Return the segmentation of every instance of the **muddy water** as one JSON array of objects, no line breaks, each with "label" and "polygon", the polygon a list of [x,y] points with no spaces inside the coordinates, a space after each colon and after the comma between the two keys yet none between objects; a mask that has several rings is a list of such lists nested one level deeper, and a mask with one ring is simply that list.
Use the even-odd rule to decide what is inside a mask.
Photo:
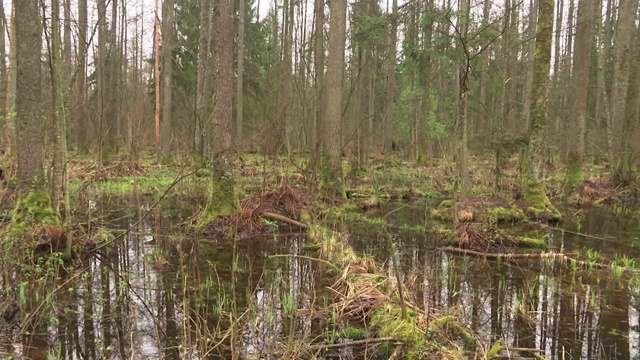
[{"label": "muddy water", "polygon": [[[282,234],[247,240],[234,245],[175,233],[171,229],[190,215],[190,204],[176,203],[139,221],[146,208],[137,199],[128,202],[107,204],[114,212],[98,206],[92,219],[93,226],[102,227],[118,232],[139,222],[117,245],[88,260],[84,265],[59,271],[59,279],[39,282],[39,278],[19,279],[2,285],[2,290],[13,286],[21,311],[9,319],[0,319],[0,357],[43,359],[52,358],[81,359],[190,359],[213,358],[269,358],[269,354],[283,350],[282,344],[298,341],[320,341],[338,330],[311,316],[309,310],[325,299],[313,297],[313,290],[327,285],[315,270],[317,264],[304,258],[304,235]],[[461,315],[466,323],[487,343],[501,338],[507,346],[538,349],[550,359],[640,359],[640,287],[627,277],[617,278],[606,270],[576,272],[560,264],[534,260],[511,264],[454,256],[437,250],[436,235],[401,231],[404,224],[430,225],[425,216],[426,204],[415,203],[410,205],[390,204],[374,216],[385,215],[392,225],[388,234],[352,233],[349,241],[360,254],[372,256],[391,271],[396,263],[414,301],[425,309],[436,309]],[[612,258],[619,252],[636,258],[640,251],[640,228],[633,221],[621,219],[604,210],[583,213],[580,220],[562,225],[569,231],[586,233],[599,238],[587,238],[564,231],[550,231],[549,243],[555,251],[571,252],[585,248],[598,249],[604,257]],[[352,358],[355,350],[347,349],[330,355],[334,358]],[[394,237],[396,255],[387,246],[386,235]]]}]

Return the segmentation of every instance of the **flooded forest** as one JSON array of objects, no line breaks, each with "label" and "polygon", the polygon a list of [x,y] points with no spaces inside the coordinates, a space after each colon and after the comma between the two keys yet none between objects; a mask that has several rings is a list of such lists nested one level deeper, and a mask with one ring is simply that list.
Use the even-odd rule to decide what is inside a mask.
[{"label": "flooded forest", "polygon": [[1,0],[0,5],[0,360],[37,359],[237,359],[408,360],[431,359],[640,359],[640,82],[640,0]]}]

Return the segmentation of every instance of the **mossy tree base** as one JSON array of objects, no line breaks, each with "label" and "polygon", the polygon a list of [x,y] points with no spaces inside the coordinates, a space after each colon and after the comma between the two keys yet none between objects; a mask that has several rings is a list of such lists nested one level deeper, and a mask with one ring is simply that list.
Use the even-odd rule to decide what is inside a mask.
[{"label": "mossy tree base", "polygon": [[331,201],[340,202],[346,200],[346,195],[340,159],[331,159],[325,153],[322,157],[321,170],[320,192],[322,196]]},{"label": "mossy tree base", "polygon": [[585,176],[583,167],[581,161],[575,158],[570,158],[567,165],[566,176],[564,187],[564,192],[567,193],[571,192],[583,184]]},{"label": "mossy tree base", "polygon": [[20,197],[12,213],[12,216],[3,245],[10,247],[19,244],[19,248],[35,250],[45,245],[49,247],[51,251],[58,251],[62,250],[66,247],[67,252],[71,250],[66,242],[65,236],[61,229],[62,223],[60,216],[55,210],[52,205],[51,197],[47,191],[40,189],[33,189]]},{"label": "mossy tree base", "polygon": [[536,181],[532,179],[527,180],[523,189],[523,201],[526,203],[526,207],[525,211],[530,218],[548,221],[559,221],[562,217],[560,213],[550,201],[546,193],[546,187],[543,182]]},{"label": "mossy tree base", "polygon": [[198,226],[203,227],[220,218],[223,217],[235,214],[238,210],[238,206],[235,194],[233,176],[218,173],[212,175],[208,202],[198,221]]}]

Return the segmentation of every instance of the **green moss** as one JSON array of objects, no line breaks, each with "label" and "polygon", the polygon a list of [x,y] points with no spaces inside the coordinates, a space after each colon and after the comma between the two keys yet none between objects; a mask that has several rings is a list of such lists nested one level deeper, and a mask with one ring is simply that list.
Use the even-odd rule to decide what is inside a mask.
[{"label": "green moss", "polygon": [[404,347],[404,359],[421,359],[431,352],[431,347],[425,333],[420,326],[417,325],[414,312],[407,312],[407,319],[402,319],[400,307],[394,304],[389,304],[377,310],[373,315],[370,321],[371,326],[377,327],[377,335],[381,337],[392,337],[403,343]]},{"label": "green moss", "polygon": [[517,238],[517,243],[519,247],[526,248],[547,249],[548,245],[546,241],[546,238],[538,238],[530,236],[523,236]]},{"label": "green moss", "polygon": [[21,224],[51,224],[59,226],[61,221],[58,213],[53,209],[50,196],[48,192],[43,190],[32,190],[18,200],[12,214],[12,224],[16,225]]},{"label": "green moss", "polygon": [[453,205],[453,201],[450,199],[446,199],[448,200],[443,200],[439,205],[440,208],[451,208]]},{"label": "green moss", "polygon": [[524,212],[519,206],[513,205],[509,208],[503,207],[501,206],[493,208],[488,209],[482,216],[486,218],[490,223],[507,222],[519,222],[527,218],[526,217]]},{"label": "green moss", "polygon": [[485,358],[488,359],[492,359],[498,356],[499,352],[503,349],[502,343],[500,339],[493,344],[490,349],[486,354]]},{"label": "green moss", "polygon": [[366,337],[366,333],[364,329],[352,327],[347,327],[349,328],[344,329],[341,334],[341,337],[353,340],[361,340],[365,338]]},{"label": "green moss", "polygon": [[528,206],[526,210],[529,217],[536,219],[552,220],[556,221],[561,219],[561,214],[551,203],[546,193],[546,188],[544,183],[531,180],[526,182],[523,191],[523,200]]},{"label": "green moss", "polygon": [[434,321],[434,326],[446,332],[450,335],[461,339],[467,348],[472,348],[477,344],[476,340],[470,332],[457,322],[453,316],[444,316]]},{"label": "green moss", "polygon": [[564,191],[568,193],[572,191],[576,188],[583,184],[584,180],[584,171],[583,167],[581,163],[578,159],[571,158],[567,164],[565,184],[564,187]]},{"label": "green moss", "polygon": [[212,222],[217,220],[222,217],[231,215],[238,211],[238,206],[235,195],[233,179],[229,176],[219,175],[221,176],[212,177],[210,186],[208,202],[204,210],[201,214],[196,224],[196,227],[201,228]]}]

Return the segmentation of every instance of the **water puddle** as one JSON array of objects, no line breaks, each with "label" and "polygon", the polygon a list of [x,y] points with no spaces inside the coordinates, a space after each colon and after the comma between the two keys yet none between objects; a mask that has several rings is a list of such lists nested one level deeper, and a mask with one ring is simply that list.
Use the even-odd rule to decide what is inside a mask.
[{"label": "water puddle", "polygon": [[[317,290],[329,287],[315,263],[304,255],[305,236],[298,234],[271,235],[231,244],[170,233],[169,228],[187,218],[188,210],[173,209],[170,216],[156,212],[141,222],[140,215],[146,208],[132,202],[118,205],[119,211],[101,214],[99,225],[115,230],[126,229],[139,222],[118,244],[86,262],[84,266],[61,271],[58,280],[39,283],[36,275],[29,283],[19,282],[16,287],[22,312],[0,319],[0,358],[129,359],[174,359],[231,358],[231,353],[247,359],[272,358],[273,353],[286,354],[287,345],[297,341],[318,342],[341,331],[328,325],[333,314],[312,314],[312,310],[329,299]],[[565,265],[540,259],[508,263],[452,255],[439,251],[434,235],[416,236],[392,229],[391,234],[352,233],[350,243],[360,255],[373,257],[393,274],[397,266],[413,300],[426,310],[435,309],[461,315],[465,322],[487,344],[500,338],[508,347],[538,349],[549,359],[640,359],[640,286],[628,276],[615,277],[609,270],[574,271]],[[569,253],[590,248],[599,251],[607,259],[621,253],[634,258],[640,253],[640,229],[635,223],[598,209],[583,214],[581,221],[563,225],[567,231],[550,231],[550,250]],[[425,203],[391,204],[381,211],[396,230],[407,224],[429,226]],[[371,349],[339,349],[328,354],[328,358],[372,358]],[[384,236],[392,236],[397,252],[394,256]],[[4,269],[6,279],[16,279],[16,270]],[[571,232],[581,232],[595,236],[587,239]]]}]

